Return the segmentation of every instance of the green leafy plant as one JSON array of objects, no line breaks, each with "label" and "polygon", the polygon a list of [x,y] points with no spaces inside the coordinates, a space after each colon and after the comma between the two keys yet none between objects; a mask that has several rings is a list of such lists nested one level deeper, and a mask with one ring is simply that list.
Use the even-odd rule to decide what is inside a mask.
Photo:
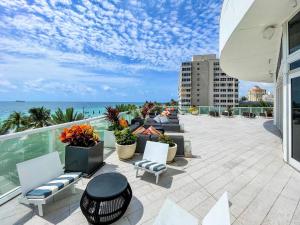
[{"label": "green leafy plant", "polygon": [[105,114],[104,112],[105,118],[110,124],[108,128],[108,130],[112,131],[115,130],[121,130],[122,128],[119,123],[119,111],[115,108],[108,106],[110,107],[106,107],[106,111]]},{"label": "green leafy plant", "polygon": [[51,125],[50,119],[51,121],[50,113],[50,109],[47,109],[43,107],[35,107],[37,108],[32,108],[28,111],[30,115],[29,116],[29,126],[34,128],[38,128],[47,126]]},{"label": "green leafy plant", "polygon": [[61,108],[58,108],[56,112],[52,115],[52,122],[55,124],[59,124],[64,123],[71,122],[84,119],[84,115],[81,113],[74,112],[74,108],[70,107],[72,108],[67,108],[64,113]]},{"label": "green leafy plant", "polygon": [[119,112],[123,112],[135,110],[137,109],[137,106],[133,104],[118,104],[120,105],[116,105],[115,107]]},{"label": "green leafy plant", "polygon": [[175,145],[175,143],[169,136],[165,135],[160,135],[158,141],[159,142],[164,143],[169,145],[169,147],[174,147]]},{"label": "green leafy plant", "polygon": [[131,145],[135,143],[137,139],[136,135],[132,134],[132,133],[129,128],[126,128],[122,130],[115,130],[114,134],[115,134],[117,144],[122,145]]},{"label": "green leafy plant", "polygon": [[29,122],[29,118],[22,113],[21,112],[17,112],[15,111],[9,115],[8,119],[6,119],[3,123],[1,127],[1,134],[4,134],[8,132],[9,130],[17,132],[26,130],[27,128],[28,130]]},{"label": "green leafy plant", "polygon": [[157,104],[155,105],[150,109],[150,113],[159,114],[161,114],[163,110],[163,107],[160,105]]},{"label": "green leafy plant", "polygon": [[137,118],[141,117],[141,112],[137,109],[133,110],[129,113],[134,117],[132,118]]}]

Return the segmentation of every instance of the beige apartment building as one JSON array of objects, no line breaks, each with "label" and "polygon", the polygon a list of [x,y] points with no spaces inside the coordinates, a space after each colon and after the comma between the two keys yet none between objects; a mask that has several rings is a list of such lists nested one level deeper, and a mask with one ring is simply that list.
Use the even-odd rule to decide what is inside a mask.
[{"label": "beige apartment building", "polygon": [[238,105],[239,93],[239,83],[238,79],[233,78],[225,74],[221,69],[219,63],[219,59],[217,59],[215,54],[211,54],[207,55],[196,55],[192,57],[192,61],[182,63],[179,76],[179,107],[188,107],[193,105],[198,106],[215,106],[226,107],[230,106],[232,107]]},{"label": "beige apartment building", "polygon": [[248,92],[248,101],[257,102],[263,101],[263,96],[266,95],[266,90],[259,87],[259,86],[255,86],[251,88]]}]

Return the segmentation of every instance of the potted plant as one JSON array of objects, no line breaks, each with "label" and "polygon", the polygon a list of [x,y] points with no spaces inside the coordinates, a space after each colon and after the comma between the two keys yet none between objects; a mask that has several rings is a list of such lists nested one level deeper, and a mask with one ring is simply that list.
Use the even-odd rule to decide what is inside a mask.
[{"label": "potted plant", "polygon": [[266,118],[272,118],[273,116],[273,110],[271,109],[266,109],[265,112]]},{"label": "potted plant", "polygon": [[189,112],[193,115],[198,115],[199,113],[199,112],[196,106],[192,106],[189,110]]},{"label": "potted plant", "polygon": [[104,147],[110,148],[114,148],[115,146],[115,141],[114,130],[118,129],[122,129],[121,128],[119,124],[119,111],[115,108],[110,107],[106,107],[106,112],[104,113],[105,117],[105,118],[108,122],[109,123],[108,128],[107,130],[104,130]]},{"label": "potted plant", "polygon": [[116,140],[116,144],[115,142],[116,149],[119,159],[124,160],[132,158],[135,152],[136,148],[136,143],[137,137],[133,134],[132,133],[129,128],[126,128],[122,130],[115,130],[114,135],[115,133]]},{"label": "potted plant", "polygon": [[169,144],[168,154],[167,159],[167,163],[169,163],[173,162],[177,151],[177,145],[169,136],[165,135],[160,135],[159,140],[158,138],[158,142]]},{"label": "potted plant", "polygon": [[99,140],[99,138],[95,131],[93,127],[87,124],[81,125],[73,125],[72,127],[64,129],[60,136],[60,140],[64,143],[69,144],[65,148],[65,170],[75,172],[82,172],[88,175],[90,175],[100,167],[103,163],[103,142]]}]

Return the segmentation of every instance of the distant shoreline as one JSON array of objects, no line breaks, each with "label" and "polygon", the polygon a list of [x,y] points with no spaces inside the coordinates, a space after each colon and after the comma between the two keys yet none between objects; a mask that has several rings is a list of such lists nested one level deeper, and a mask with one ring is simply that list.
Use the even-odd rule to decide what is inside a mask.
[{"label": "distant shoreline", "polygon": [[120,104],[129,104],[142,105],[144,102],[81,102],[53,101],[27,101],[23,102],[11,101],[0,101],[0,122],[8,118],[11,113],[15,111],[20,112],[26,114],[30,108],[37,107],[44,107],[51,110],[51,113],[54,113],[59,107],[63,110],[72,106],[76,112],[84,113],[84,116],[88,118],[101,115],[105,112],[105,107],[110,106],[114,106]]}]

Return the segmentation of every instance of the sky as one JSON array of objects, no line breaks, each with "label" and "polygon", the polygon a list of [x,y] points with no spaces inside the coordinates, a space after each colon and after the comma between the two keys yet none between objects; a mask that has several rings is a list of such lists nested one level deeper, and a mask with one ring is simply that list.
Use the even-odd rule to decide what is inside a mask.
[{"label": "sky", "polygon": [[[218,54],[219,22],[222,0],[114,0],[1,0],[0,5],[0,101],[24,100],[29,101],[111,101],[138,102],[147,100],[158,101],[167,101],[172,98],[177,99],[178,77],[181,62],[190,60],[193,55],[214,53]],[[245,95],[248,89],[257,83],[240,81],[240,96]],[[267,84],[258,84],[271,91],[273,85]]]}]

